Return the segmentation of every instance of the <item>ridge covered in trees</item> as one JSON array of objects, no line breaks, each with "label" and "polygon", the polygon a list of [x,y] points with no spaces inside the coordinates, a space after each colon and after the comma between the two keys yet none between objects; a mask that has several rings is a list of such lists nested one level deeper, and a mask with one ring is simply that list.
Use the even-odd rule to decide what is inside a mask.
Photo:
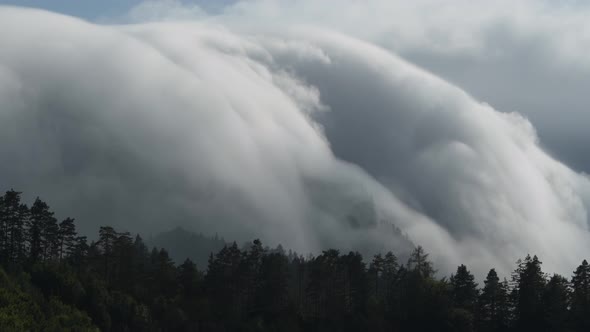
[{"label": "ridge covered in trees", "polygon": [[226,245],[231,244],[226,242],[223,238],[216,235],[211,238],[200,233],[198,234],[191,232],[180,227],[174,229],[160,233],[153,237],[150,236],[146,241],[146,245],[150,247],[166,248],[166,249],[173,261],[177,264],[181,264],[186,258],[190,258],[198,267],[206,267],[210,252],[217,252]]},{"label": "ridge covered in trees", "polygon": [[97,241],[90,241],[77,233],[74,219],[57,220],[46,203],[37,198],[30,207],[21,202],[21,193],[11,190],[0,196],[0,331],[94,331],[353,331],[590,331],[590,266],[585,259],[573,272],[571,278],[543,273],[539,257],[529,255],[518,261],[510,279],[501,278],[494,269],[490,270],[481,286],[477,284],[474,276],[465,265],[460,265],[449,278],[439,278],[423,247],[416,247],[406,262],[400,262],[393,252],[376,255],[366,262],[358,252],[341,253],[333,249],[306,258],[280,248],[265,248],[258,239],[242,249],[234,242],[209,255],[206,270],[199,270],[189,258],[176,265],[165,249],[149,249],[140,236],[118,231],[108,226],[100,227]]}]

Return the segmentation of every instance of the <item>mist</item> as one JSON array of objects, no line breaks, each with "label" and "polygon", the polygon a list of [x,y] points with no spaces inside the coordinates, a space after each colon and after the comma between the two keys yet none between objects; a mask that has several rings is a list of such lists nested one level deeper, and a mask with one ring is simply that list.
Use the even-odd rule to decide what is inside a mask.
[{"label": "mist", "polygon": [[[463,262],[480,274],[493,266],[506,274],[516,259],[532,252],[542,257],[546,270],[566,273],[582,259],[590,246],[587,211],[590,200],[590,181],[544,151],[533,124],[524,115],[494,108],[461,88],[397,55],[392,48],[342,29],[305,22],[261,23],[250,29],[242,28],[253,3],[236,4],[214,17],[196,8],[175,7],[174,13],[145,5],[133,10],[127,24],[96,24],[49,12],[0,6],[0,184],[23,191],[29,201],[39,194],[61,216],[75,216],[84,233],[106,224],[144,233],[157,232],[178,225],[240,241],[260,237],[303,252],[333,247],[370,252],[381,250],[409,251],[414,243],[424,246],[443,273]],[[399,228],[408,240],[393,230]]]}]

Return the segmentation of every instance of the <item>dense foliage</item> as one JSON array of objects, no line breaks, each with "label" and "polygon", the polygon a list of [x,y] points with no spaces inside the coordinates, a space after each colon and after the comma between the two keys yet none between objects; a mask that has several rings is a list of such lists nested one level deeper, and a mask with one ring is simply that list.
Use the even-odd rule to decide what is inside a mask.
[{"label": "dense foliage", "polygon": [[77,235],[74,219],[68,218],[58,223],[46,203],[37,198],[30,208],[21,202],[20,193],[10,190],[0,200],[0,331],[42,330],[49,331],[260,331],[590,331],[590,265],[585,261],[574,271],[571,280],[559,275],[549,276],[542,272],[540,260],[535,256],[519,261],[510,280],[501,279],[492,268],[480,288],[466,266],[460,265],[452,276],[440,279],[423,249],[417,246],[403,265],[392,252],[375,255],[368,263],[356,252],[343,254],[336,250],[323,251],[320,255],[305,258],[292,252],[286,253],[281,247],[270,249],[257,240],[242,248],[233,243],[210,255],[206,271],[200,271],[190,259],[176,266],[164,249],[148,249],[141,238],[106,226],[100,228],[97,240],[88,243],[86,237]]}]

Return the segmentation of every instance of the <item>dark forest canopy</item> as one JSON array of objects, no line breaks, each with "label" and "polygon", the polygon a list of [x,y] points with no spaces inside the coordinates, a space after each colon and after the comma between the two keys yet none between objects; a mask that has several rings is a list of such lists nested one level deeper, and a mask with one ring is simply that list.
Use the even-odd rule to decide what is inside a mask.
[{"label": "dark forest canopy", "polygon": [[425,250],[417,246],[406,262],[400,262],[392,252],[376,255],[366,262],[358,252],[343,253],[333,249],[306,258],[281,248],[269,249],[256,239],[242,249],[234,242],[209,255],[206,269],[200,270],[189,258],[176,265],[165,249],[148,248],[141,237],[118,231],[108,226],[100,227],[97,240],[89,243],[86,237],[77,234],[74,219],[57,220],[47,204],[38,197],[30,207],[23,203],[19,192],[10,189],[0,199],[0,330],[89,331],[95,330],[114,331],[590,331],[590,265],[584,260],[569,277],[546,274],[538,257],[529,255],[518,261],[510,279],[502,278],[492,268],[480,286],[465,265],[460,265],[451,277],[438,278]]}]

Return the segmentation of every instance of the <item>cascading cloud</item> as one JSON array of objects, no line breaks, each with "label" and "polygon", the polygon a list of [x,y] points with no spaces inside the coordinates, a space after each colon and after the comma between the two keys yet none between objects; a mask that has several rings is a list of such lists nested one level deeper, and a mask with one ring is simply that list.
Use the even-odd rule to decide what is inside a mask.
[{"label": "cascading cloud", "polygon": [[[179,225],[242,240],[258,237],[304,252],[331,247],[369,252],[391,249],[406,252],[413,243],[424,246],[444,273],[464,262],[480,275],[493,266],[507,274],[516,259],[532,252],[541,256],[547,270],[565,273],[578,264],[590,248],[587,211],[590,203],[590,183],[585,175],[575,173],[540,149],[534,127],[519,114],[501,113],[469,96],[466,92],[375,45],[331,31],[304,26],[246,32],[219,21],[174,21],[126,25],[98,25],[43,11],[0,6],[0,184],[45,198],[60,216],[73,215],[85,232],[94,232],[99,225],[110,224],[146,234]],[[392,226],[399,228],[409,239],[399,234]]]}]

